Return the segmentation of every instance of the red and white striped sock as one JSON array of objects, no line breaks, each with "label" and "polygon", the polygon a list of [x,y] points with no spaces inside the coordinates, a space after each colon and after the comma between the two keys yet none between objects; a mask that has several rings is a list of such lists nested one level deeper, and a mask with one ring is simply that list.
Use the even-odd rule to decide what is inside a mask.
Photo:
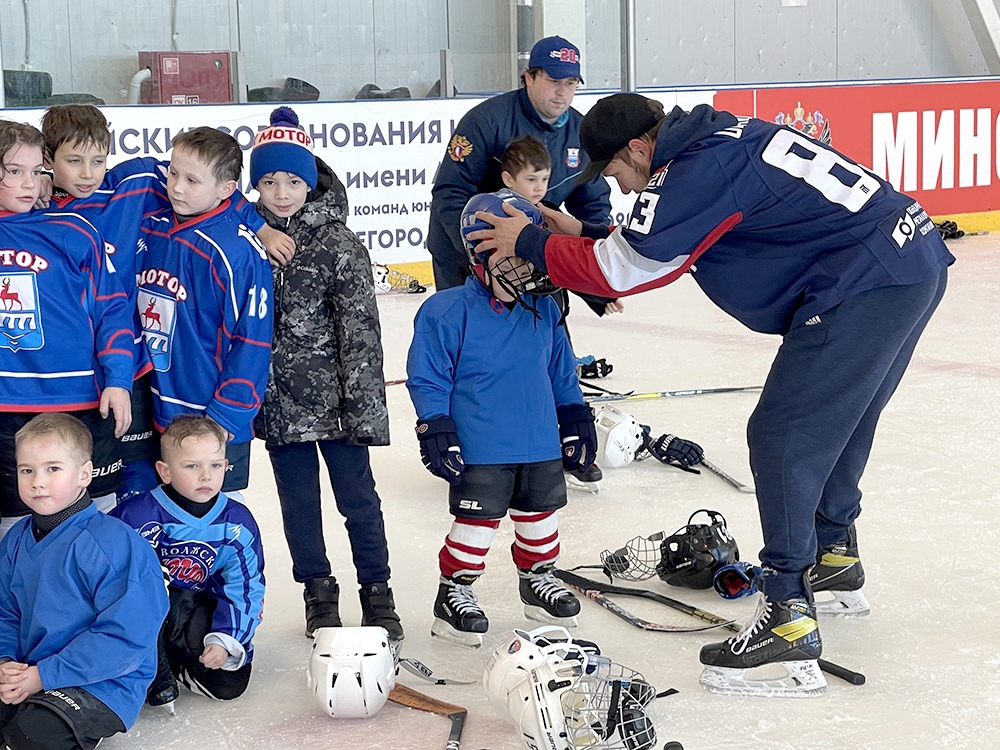
[{"label": "red and white striped sock", "polygon": [[452,526],[439,553],[439,569],[442,576],[448,578],[463,576],[479,577],[485,569],[485,558],[495,537],[500,523],[500,519],[477,519],[455,518]]},{"label": "red and white striped sock", "polygon": [[521,570],[532,570],[539,566],[552,565],[558,559],[560,552],[557,511],[536,513],[511,510],[509,514],[514,524],[515,540],[511,547],[512,557],[517,568]]}]

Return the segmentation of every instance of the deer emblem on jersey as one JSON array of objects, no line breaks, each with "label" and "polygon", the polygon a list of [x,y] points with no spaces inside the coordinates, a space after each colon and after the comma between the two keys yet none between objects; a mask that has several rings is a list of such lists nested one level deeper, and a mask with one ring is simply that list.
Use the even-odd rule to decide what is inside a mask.
[{"label": "deer emblem on jersey", "polygon": [[12,310],[15,302],[19,309],[23,309],[23,305],[20,300],[18,293],[10,291],[10,286],[11,282],[9,278],[4,278],[0,290],[0,304],[4,310]]},{"label": "deer emblem on jersey", "polygon": [[151,327],[152,322],[155,322],[158,329],[162,330],[161,317],[159,313],[154,311],[154,308],[156,303],[155,299],[150,299],[146,309],[141,315],[144,327]]}]

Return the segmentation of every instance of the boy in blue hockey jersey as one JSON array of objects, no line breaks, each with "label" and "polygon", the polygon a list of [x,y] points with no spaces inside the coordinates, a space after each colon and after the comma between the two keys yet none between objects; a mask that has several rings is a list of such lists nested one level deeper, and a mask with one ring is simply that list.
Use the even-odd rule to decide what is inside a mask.
[{"label": "boy in blue hockey jersey", "polygon": [[3,120],[0,124],[0,313],[0,515],[0,535],[29,511],[19,499],[14,469],[14,434],[38,412],[57,411],[75,413],[96,436],[98,480],[113,472],[116,437],[124,434],[130,424],[130,392],[135,364],[133,314],[121,278],[110,261],[104,239],[94,226],[76,213],[59,210],[31,211],[40,191],[44,141],[41,132],[30,126]]},{"label": "boy in blue hockey jersey", "polygon": [[273,315],[272,276],[265,249],[231,205],[242,167],[242,153],[235,139],[213,128],[199,127],[175,138],[167,179],[167,192],[172,208],[143,218],[138,246],[138,305],[144,340],[153,364],[152,383],[155,425],[162,430],[179,414],[207,414],[229,433],[227,456],[231,466],[223,488],[228,492],[246,489],[249,479],[249,458],[253,419],[260,407],[268,378]]},{"label": "boy in blue hockey jersey", "polygon": [[91,750],[104,738],[126,730],[135,722],[156,669],[156,638],[168,607],[159,563],[147,544],[123,523],[98,512],[87,490],[92,478],[92,438],[85,424],[68,414],[53,413],[36,416],[15,435],[19,491],[32,516],[19,522],[0,544],[0,726],[9,749]]},{"label": "boy in blue hockey jersey", "polygon": [[153,547],[169,577],[170,607],[161,636],[160,668],[147,697],[149,705],[171,705],[178,695],[175,677],[192,691],[223,701],[241,696],[249,683],[253,653],[252,639],[262,615],[264,588],[264,560],[258,527],[248,508],[220,491],[226,471],[225,431],[208,417],[182,416],[175,419],[161,437],[162,459],[155,465],[164,484],[145,495],[127,500],[110,513],[138,531]]},{"label": "boy in blue hockey jersey", "polygon": [[[136,157],[125,161],[108,171],[106,165],[112,139],[107,121],[100,109],[88,104],[65,104],[48,108],[42,118],[42,131],[45,138],[45,165],[52,170],[53,190],[49,205],[80,213],[102,233],[130,301],[137,340],[141,337],[140,313],[136,308],[136,250],[141,220],[146,215],[170,207],[165,187],[168,163],[149,157]],[[133,423],[128,432],[119,438],[116,454],[124,463],[118,500],[148,491],[158,484],[154,467],[158,452],[153,422],[149,372],[151,368],[148,355],[137,357],[132,400]],[[277,253],[287,243],[294,247],[294,242],[284,233],[266,225],[253,207],[237,191],[232,200],[249,228],[255,232],[271,253]],[[97,497],[114,489],[105,478],[97,478],[91,490]],[[143,346],[139,345],[140,354],[146,354]]]},{"label": "boy in blue hockey jersey", "polygon": [[[463,285],[435,293],[418,310],[407,363],[407,386],[418,417],[417,432],[423,461],[428,470],[450,483],[449,502],[454,521],[439,555],[440,584],[434,606],[433,634],[466,646],[479,647],[489,622],[471,587],[485,569],[485,559],[503,516],[510,514],[516,532],[511,554],[520,578],[519,593],[529,619],[575,626],[580,602],[550,573],[560,553],[557,511],[567,503],[563,469],[583,470],[593,462],[597,434],[591,410],[584,402],[559,307],[550,296],[526,296],[555,292],[545,279],[534,279],[527,264],[497,264],[495,257],[468,246],[472,275]],[[473,197],[463,214],[463,226],[475,209],[502,213],[507,202],[542,220],[538,209],[518,195],[506,190]]]}]

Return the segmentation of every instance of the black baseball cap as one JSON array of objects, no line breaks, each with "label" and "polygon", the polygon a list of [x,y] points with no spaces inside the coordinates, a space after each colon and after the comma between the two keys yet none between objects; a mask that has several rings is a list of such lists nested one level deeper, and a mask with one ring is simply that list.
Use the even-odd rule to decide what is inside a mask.
[{"label": "black baseball cap", "polygon": [[641,136],[653,128],[661,118],[649,106],[650,99],[636,93],[619,93],[600,99],[585,115],[580,126],[580,137],[581,145],[590,160],[576,181],[581,183],[589,181],[602,172],[618,152],[627,146],[630,140]]}]

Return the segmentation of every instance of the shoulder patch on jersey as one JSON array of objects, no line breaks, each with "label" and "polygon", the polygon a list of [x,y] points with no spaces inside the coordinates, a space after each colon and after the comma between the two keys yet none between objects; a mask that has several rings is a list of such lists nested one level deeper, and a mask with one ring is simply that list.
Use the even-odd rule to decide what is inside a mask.
[{"label": "shoulder patch on jersey", "polygon": [[574,169],[580,166],[580,148],[567,147],[566,163],[567,167]]},{"label": "shoulder patch on jersey", "polygon": [[456,134],[450,140],[448,148],[448,154],[453,161],[460,162],[464,162],[465,158],[473,152],[473,144],[464,136]]}]

